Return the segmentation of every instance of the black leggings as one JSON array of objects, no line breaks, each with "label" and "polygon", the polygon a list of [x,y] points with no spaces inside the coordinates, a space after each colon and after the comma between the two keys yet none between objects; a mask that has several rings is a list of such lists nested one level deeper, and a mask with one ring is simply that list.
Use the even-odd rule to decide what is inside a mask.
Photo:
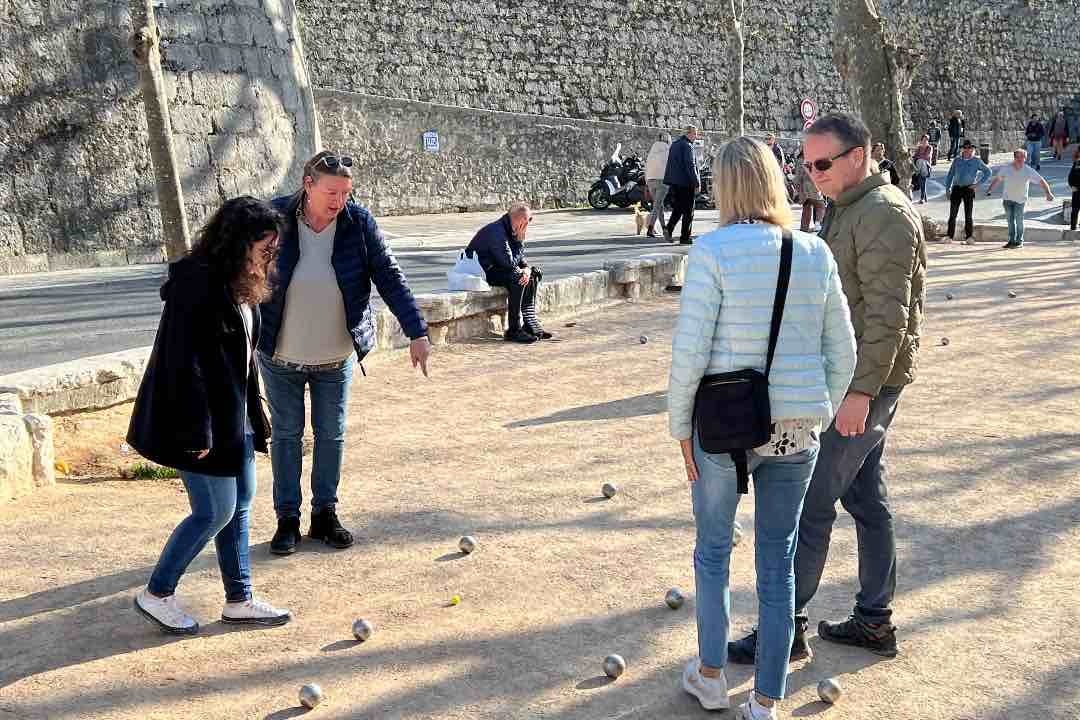
[{"label": "black leggings", "polygon": [[541,274],[538,269],[533,268],[529,281],[525,286],[515,282],[504,286],[508,292],[508,306],[507,329],[511,331],[522,329],[523,324],[526,329],[539,329],[539,323],[536,315],[535,300]]},{"label": "black leggings", "polygon": [[1070,230],[1077,230],[1078,220],[1078,216],[1080,216],[1080,190],[1074,190],[1071,199],[1071,209]]}]

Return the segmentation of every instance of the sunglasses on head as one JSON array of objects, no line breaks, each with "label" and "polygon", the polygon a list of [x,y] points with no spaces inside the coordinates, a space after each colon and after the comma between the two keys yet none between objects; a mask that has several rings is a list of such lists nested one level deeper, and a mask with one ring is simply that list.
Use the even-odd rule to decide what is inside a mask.
[{"label": "sunglasses on head", "polygon": [[848,148],[840,153],[829,158],[818,159],[812,162],[807,162],[803,163],[805,169],[809,172],[815,171],[822,172],[826,172],[833,167],[834,161],[846,155],[860,146],[853,146]]},{"label": "sunglasses on head", "polygon": [[339,156],[332,154],[328,154],[315,163],[314,167],[318,167],[323,164],[331,171],[335,170],[339,167],[351,168],[353,165],[353,159],[347,155]]}]

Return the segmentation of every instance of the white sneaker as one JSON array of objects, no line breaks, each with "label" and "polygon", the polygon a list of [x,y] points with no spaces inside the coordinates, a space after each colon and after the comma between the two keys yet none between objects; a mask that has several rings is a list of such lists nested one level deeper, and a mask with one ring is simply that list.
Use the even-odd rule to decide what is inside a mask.
[{"label": "white sneaker", "polygon": [[288,610],[278,609],[263,601],[255,599],[251,599],[243,602],[233,603],[225,603],[221,618],[224,623],[269,626],[279,626],[288,623],[291,619],[291,614]]},{"label": "white sneaker", "polygon": [[[755,716],[752,710],[750,701],[748,700],[737,708],[735,720],[763,720],[761,715]],[[775,708],[770,709],[768,714],[763,717],[768,720],[776,720],[777,716]]]},{"label": "white sneaker", "polygon": [[697,698],[704,709],[709,710],[726,709],[730,707],[726,678],[723,672],[716,678],[707,678],[700,674],[701,662],[699,657],[695,657],[685,667],[682,678],[682,686],[685,691]]},{"label": "white sneaker", "polygon": [[195,635],[199,629],[199,623],[178,606],[175,595],[159,598],[150,593],[144,588],[134,597],[134,606],[137,611],[165,632],[175,634]]}]

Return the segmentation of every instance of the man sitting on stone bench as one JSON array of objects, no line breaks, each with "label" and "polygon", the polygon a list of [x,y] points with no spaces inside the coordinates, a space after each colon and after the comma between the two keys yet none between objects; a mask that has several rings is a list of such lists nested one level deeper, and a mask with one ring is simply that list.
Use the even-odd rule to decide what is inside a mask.
[{"label": "man sitting on stone bench", "polygon": [[489,284],[506,288],[508,295],[507,328],[503,336],[506,341],[522,343],[532,343],[540,339],[550,339],[553,335],[543,329],[536,316],[535,301],[538,288],[542,275],[540,269],[530,266],[525,259],[524,243],[528,227],[533,218],[532,211],[526,203],[519,202],[513,204],[505,215],[480,229],[466,248],[466,253],[477,259],[484,270]]}]

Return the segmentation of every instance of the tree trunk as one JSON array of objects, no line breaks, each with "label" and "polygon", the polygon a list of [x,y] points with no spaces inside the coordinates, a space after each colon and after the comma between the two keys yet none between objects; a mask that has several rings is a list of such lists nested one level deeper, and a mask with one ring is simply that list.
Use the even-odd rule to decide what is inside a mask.
[{"label": "tree trunk", "polygon": [[745,133],[744,124],[745,105],[744,100],[744,77],[745,39],[743,33],[742,20],[745,14],[745,0],[730,0],[730,25],[727,35],[728,58],[731,75],[729,97],[729,104],[727,109],[726,128],[733,137],[739,137]]},{"label": "tree trunk", "polygon": [[852,106],[870,130],[874,142],[884,142],[888,156],[892,157],[899,175],[902,188],[909,189],[913,168],[905,132],[904,98],[910,87],[917,55],[908,49],[897,46],[888,36],[874,0],[835,0],[834,59],[840,77],[844,82]]},{"label": "tree trunk", "polygon": [[161,67],[159,47],[160,36],[155,20],[152,0],[130,0],[133,30],[131,45],[138,69],[148,131],[148,141],[155,177],[155,184],[162,224],[167,258],[171,263],[185,256],[190,248],[190,237],[179,174],[172,142],[172,131],[163,73]]}]

